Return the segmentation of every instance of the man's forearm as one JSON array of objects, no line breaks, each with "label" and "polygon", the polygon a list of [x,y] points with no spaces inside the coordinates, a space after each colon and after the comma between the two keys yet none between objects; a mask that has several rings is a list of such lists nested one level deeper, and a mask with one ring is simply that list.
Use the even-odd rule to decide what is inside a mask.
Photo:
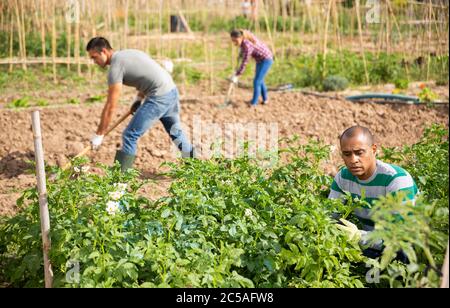
[{"label": "man's forearm", "polygon": [[104,106],[101,116],[101,120],[96,133],[98,135],[103,135],[106,133],[107,129],[108,128],[115,110],[115,105],[109,102]]}]

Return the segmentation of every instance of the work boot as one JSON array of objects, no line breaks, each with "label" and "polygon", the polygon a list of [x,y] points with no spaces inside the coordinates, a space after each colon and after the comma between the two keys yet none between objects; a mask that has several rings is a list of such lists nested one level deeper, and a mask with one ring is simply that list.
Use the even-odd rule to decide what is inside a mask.
[{"label": "work boot", "polygon": [[130,155],[125,153],[120,150],[119,149],[116,153],[114,160],[114,162],[117,161],[119,162],[121,167],[121,171],[124,172],[130,168],[132,168],[132,166],[134,162],[136,156],[134,155]]},{"label": "work boot", "polygon": [[181,152],[181,156],[183,159],[186,158],[197,158],[196,152],[195,151],[193,147],[192,150],[189,152]]}]

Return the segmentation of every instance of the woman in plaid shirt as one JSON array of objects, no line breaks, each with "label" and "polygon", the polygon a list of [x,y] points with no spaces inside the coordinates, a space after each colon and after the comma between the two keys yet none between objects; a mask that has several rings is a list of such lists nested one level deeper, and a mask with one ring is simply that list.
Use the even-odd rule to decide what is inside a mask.
[{"label": "woman in plaid shirt", "polygon": [[256,70],[253,85],[253,97],[250,103],[252,107],[257,105],[260,94],[261,96],[262,94],[263,104],[267,104],[268,100],[267,93],[267,88],[264,82],[264,79],[273,62],[273,55],[269,48],[264,43],[260,41],[250,32],[246,30],[232,30],[230,34],[232,42],[237,46],[240,46],[240,52],[242,56],[242,62],[239,68],[231,78],[232,82],[237,83],[239,77],[243,72],[251,56],[256,60]]}]

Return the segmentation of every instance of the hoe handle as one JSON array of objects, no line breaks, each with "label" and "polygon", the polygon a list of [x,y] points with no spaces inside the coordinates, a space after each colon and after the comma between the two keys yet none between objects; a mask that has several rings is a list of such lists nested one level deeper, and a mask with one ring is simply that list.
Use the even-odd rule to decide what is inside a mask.
[{"label": "hoe handle", "polygon": [[[112,131],[122,122],[131,114],[131,110],[130,110],[125,114],[115,123],[108,129],[104,135],[105,136],[109,134]],[[91,149],[91,145],[90,145],[88,146],[87,146],[80,152],[75,156],[73,157],[76,158],[80,157],[88,153]],[[71,162],[69,162],[65,165],[64,165],[62,169],[64,170],[68,168],[71,164]]]}]

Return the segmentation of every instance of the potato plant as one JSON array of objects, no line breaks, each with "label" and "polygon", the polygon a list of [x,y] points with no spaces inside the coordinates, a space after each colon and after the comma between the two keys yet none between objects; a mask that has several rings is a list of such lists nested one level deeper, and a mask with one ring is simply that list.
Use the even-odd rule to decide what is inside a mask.
[{"label": "potato plant", "polygon": [[[402,203],[394,199],[381,200],[375,207],[378,216],[374,217],[379,227],[372,237],[385,240],[385,254],[379,259],[369,259],[363,256],[357,242],[351,241],[336,226],[333,213],[351,217],[351,208],[360,205],[361,201],[349,199],[345,206],[341,201],[327,199],[332,178],[322,172],[319,164],[329,156],[329,148],[316,142],[300,145],[291,140],[288,148],[279,152],[286,159],[270,160],[276,164],[269,166],[259,159],[245,155],[235,159],[186,160],[170,164],[173,181],[166,197],[153,201],[139,195],[138,190],[144,183],[134,170],[122,174],[117,166],[103,167],[103,175],[89,173],[85,160],[76,160],[71,170],[52,169],[54,176],[47,182],[52,244],[50,257],[54,274],[54,286],[59,287],[319,287],[436,286],[438,282],[437,271],[442,262],[448,235],[448,210],[443,205],[443,199],[448,198],[448,175],[446,179],[447,193],[434,185],[427,185],[435,182],[443,161],[423,165],[435,171],[426,173],[419,165],[411,170],[413,176],[423,176],[419,182],[423,195],[415,208],[398,207]],[[12,286],[38,287],[43,285],[43,266],[37,190],[29,188],[16,203],[24,208],[14,217],[1,219],[0,228],[0,276]],[[429,133],[417,146],[398,152],[386,150],[391,159],[395,161],[396,153],[427,161],[425,153],[434,153],[448,162],[448,152]],[[392,258],[392,251],[403,248],[412,262],[403,265]],[[368,265],[382,274],[378,283],[367,280]],[[395,225],[387,214],[400,209],[405,220]],[[446,143],[442,128],[432,128],[434,134],[441,134],[440,141]],[[421,232],[411,232],[418,224]]]}]

